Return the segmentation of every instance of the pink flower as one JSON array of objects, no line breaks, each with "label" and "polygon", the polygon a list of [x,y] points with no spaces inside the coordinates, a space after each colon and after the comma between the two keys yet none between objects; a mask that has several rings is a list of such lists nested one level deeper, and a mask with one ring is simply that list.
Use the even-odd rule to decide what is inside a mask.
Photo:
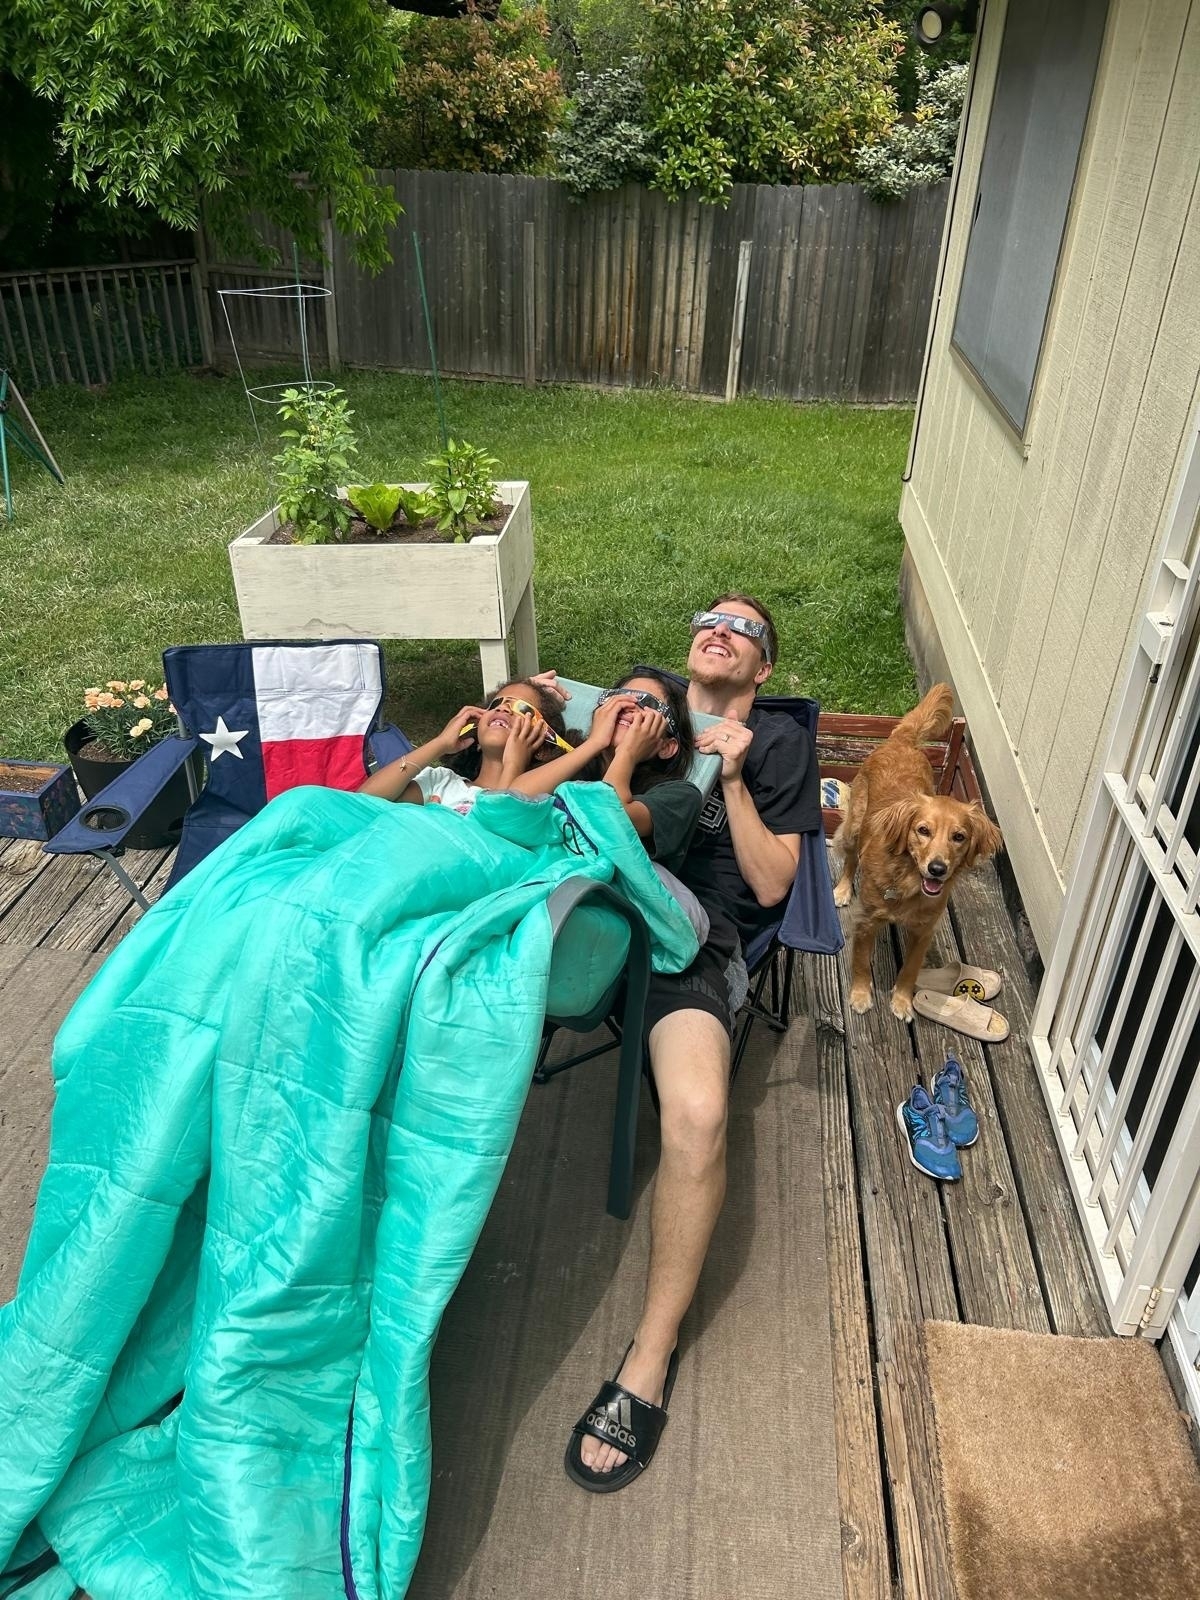
[{"label": "pink flower", "polygon": [[131,727],[130,732],[131,739],[136,739],[140,737],[150,730],[153,726],[152,720],[148,718],[143,718]]},{"label": "pink flower", "polygon": [[164,685],[152,691],[153,699],[161,702],[168,700],[168,691]]},{"label": "pink flower", "polygon": [[132,700],[132,704],[135,708],[142,709],[150,707],[152,703],[149,697],[144,694],[138,693]]},{"label": "pink flower", "polygon": [[126,691],[127,685],[124,681],[118,680],[108,680],[106,686],[111,691]]},{"label": "pink flower", "polygon": [[139,680],[130,680],[128,686],[129,690],[134,691],[140,691],[145,688],[146,680],[137,679]]}]

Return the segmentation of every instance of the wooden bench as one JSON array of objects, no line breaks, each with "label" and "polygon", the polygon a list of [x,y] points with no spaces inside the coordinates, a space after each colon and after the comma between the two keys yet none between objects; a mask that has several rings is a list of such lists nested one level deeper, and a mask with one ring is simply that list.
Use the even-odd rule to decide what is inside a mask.
[{"label": "wooden bench", "polygon": [[[821,712],[818,725],[817,750],[821,779],[834,778],[849,785],[868,756],[886,740],[900,719],[896,717]],[[965,718],[954,718],[945,740],[927,743],[924,747],[933,771],[936,791],[966,801],[981,801],[981,795],[970,752],[965,740]],[[842,821],[841,810],[823,807],[823,823],[826,836],[831,837]]]}]

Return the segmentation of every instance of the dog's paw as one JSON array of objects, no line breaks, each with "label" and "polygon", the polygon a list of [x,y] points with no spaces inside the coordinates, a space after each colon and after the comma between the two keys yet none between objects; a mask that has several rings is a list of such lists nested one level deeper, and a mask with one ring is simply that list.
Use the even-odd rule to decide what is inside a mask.
[{"label": "dog's paw", "polygon": [[850,992],[849,1001],[852,1010],[859,1015],[871,1010],[873,1003],[873,996],[870,986],[853,986]]},{"label": "dog's paw", "polygon": [[912,1023],[914,1016],[914,1011],[910,998],[894,991],[891,1000],[891,1011],[894,1016],[907,1023]]},{"label": "dog's paw", "polygon": [[838,907],[843,908],[849,905],[852,897],[852,884],[839,882],[834,888],[833,893],[834,904]]}]

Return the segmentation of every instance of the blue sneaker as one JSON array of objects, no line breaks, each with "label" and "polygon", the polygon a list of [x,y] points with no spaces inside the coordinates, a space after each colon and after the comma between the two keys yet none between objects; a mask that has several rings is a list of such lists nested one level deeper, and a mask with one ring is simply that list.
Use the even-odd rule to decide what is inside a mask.
[{"label": "blue sneaker", "polygon": [[951,1056],[933,1079],[933,1102],[944,1110],[950,1137],[956,1147],[965,1148],[975,1144],[979,1134],[978,1118],[969,1100],[965,1073],[961,1063]]},{"label": "blue sneaker", "polygon": [[950,1136],[945,1110],[931,1099],[924,1087],[918,1083],[913,1089],[908,1099],[896,1108],[896,1120],[906,1136],[911,1161],[918,1170],[935,1179],[954,1181],[961,1177],[961,1167],[956,1148]]}]

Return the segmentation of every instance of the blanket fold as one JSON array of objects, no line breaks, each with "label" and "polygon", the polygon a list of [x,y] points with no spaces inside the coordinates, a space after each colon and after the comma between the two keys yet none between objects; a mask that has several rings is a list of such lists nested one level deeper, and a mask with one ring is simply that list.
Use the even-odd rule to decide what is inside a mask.
[{"label": "blanket fold", "polygon": [[[545,901],[555,885],[576,874],[614,883],[648,920],[656,968],[680,970],[697,948],[688,920],[662,888],[614,795],[605,785],[566,785],[556,801],[485,795],[470,817],[307,787],[282,795],[189,875],[120,944],[71,1011],[54,1046],[56,1101],[49,1158],[16,1297],[0,1311],[0,1597],[21,1582],[21,1600],[58,1600],[66,1576],[98,1600],[210,1600],[269,1595],[275,1600],[390,1600],[405,1593],[422,1537],[430,1467],[427,1366],[441,1316],[474,1247],[510,1150],[535,1061],[553,953]],[[60,1564],[28,1577],[49,1546]]]}]

